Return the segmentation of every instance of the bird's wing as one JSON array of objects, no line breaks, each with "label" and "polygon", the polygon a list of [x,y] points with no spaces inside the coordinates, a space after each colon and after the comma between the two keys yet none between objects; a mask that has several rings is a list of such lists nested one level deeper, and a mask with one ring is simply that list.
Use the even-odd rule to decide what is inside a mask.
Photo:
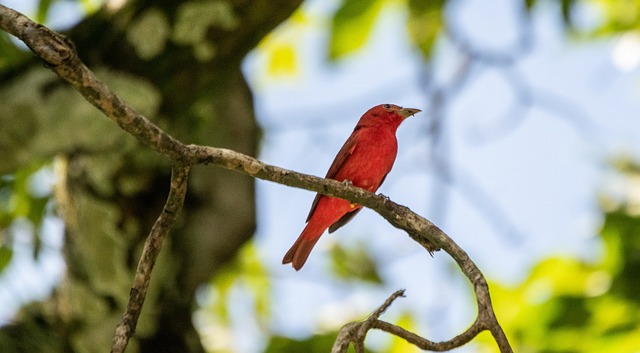
[{"label": "bird's wing", "polygon": [[331,225],[328,229],[329,229],[329,233],[332,233],[349,222],[362,208],[361,206],[357,206],[359,207],[355,209],[354,210],[347,213],[336,222]]},{"label": "bird's wing", "polygon": [[[334,178],[342,166],[355,149],[357,140],[356,136],[358,132],[359,128],[356,128],[337,154],[325,177],[325,178],[332,179]],[[321,194],[317,194],[313,202],[309,213],[307,218],[305,222],[308,222],[311,218],[317,206],[319,200],[322,195]]]}]

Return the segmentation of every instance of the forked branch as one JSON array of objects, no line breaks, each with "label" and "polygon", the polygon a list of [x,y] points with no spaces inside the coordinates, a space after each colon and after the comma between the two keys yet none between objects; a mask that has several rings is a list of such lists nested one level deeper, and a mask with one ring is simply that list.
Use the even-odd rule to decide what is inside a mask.
[{"label": "forked branch", "polygon": [[475,337],[482,330],[477,319],[471,327],[461,334],[447,341],[441,342],[434,342],[424,338],[403,328],[378,319],[385,310],[391,305],[393,301],[399,297],[404,297],[404,290],[398,290],[391,295],[381,306],[364,321],[349,323],[342,327],[339,332],[331,353],[343,353],[347,352],[348,346],[353,342],[356,352],[364,352],[364,341],[369,330],[372,329],[378,329],[389,333],[404,339],[408,342],[423,350],[436,351],[447,351],[465,344]]}]

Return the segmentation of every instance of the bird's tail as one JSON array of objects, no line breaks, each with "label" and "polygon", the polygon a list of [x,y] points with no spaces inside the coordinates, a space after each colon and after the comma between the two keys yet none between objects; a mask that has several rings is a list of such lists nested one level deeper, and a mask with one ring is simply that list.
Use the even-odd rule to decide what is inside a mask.
[{"label": "bird's tail", "polygon": [[306,226],[298,238],[285,255],[282,262],[284,264],[291,263],[296,271],[300,270],[306,261],[311,251],[326,228],[317,229],[317,225],[311,220]]}]

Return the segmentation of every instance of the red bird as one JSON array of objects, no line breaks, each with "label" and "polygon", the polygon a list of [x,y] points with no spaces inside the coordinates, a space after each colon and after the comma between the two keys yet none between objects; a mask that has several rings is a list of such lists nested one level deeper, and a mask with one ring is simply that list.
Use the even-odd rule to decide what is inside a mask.
[{"label": "red bird", "polygon": [[[414,108],[404,108],[391,104],[384,104],[373,107],[361,117],[352,133],[338,153],[325,177],[339,181],[349,181],[354,185],[374,193],[378,189],[393,166],[397,153],[397,140],[395,134],[397,129],[404,119],[421,111]],[[362,206],[343,199],[317,194],[306,221],[306,226],[296,241],[285,255],[281,263],[286,264],[291,263],[295,270],[299,270],[304,264],[317,241],[327,228],[332,233],[347,223],[361,210]]]}]

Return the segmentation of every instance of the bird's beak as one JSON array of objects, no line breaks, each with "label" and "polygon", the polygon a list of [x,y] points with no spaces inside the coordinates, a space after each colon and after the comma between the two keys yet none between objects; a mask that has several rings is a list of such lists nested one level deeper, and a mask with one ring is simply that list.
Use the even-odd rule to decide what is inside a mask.
[{"label": "bird's beak", "polygon": [[422,111],[420,109],[412,108],[403,108],[399,110],[398,109],[398,114],[399,114],[405,118],[405,119],[416,114],[417,113]]}]

